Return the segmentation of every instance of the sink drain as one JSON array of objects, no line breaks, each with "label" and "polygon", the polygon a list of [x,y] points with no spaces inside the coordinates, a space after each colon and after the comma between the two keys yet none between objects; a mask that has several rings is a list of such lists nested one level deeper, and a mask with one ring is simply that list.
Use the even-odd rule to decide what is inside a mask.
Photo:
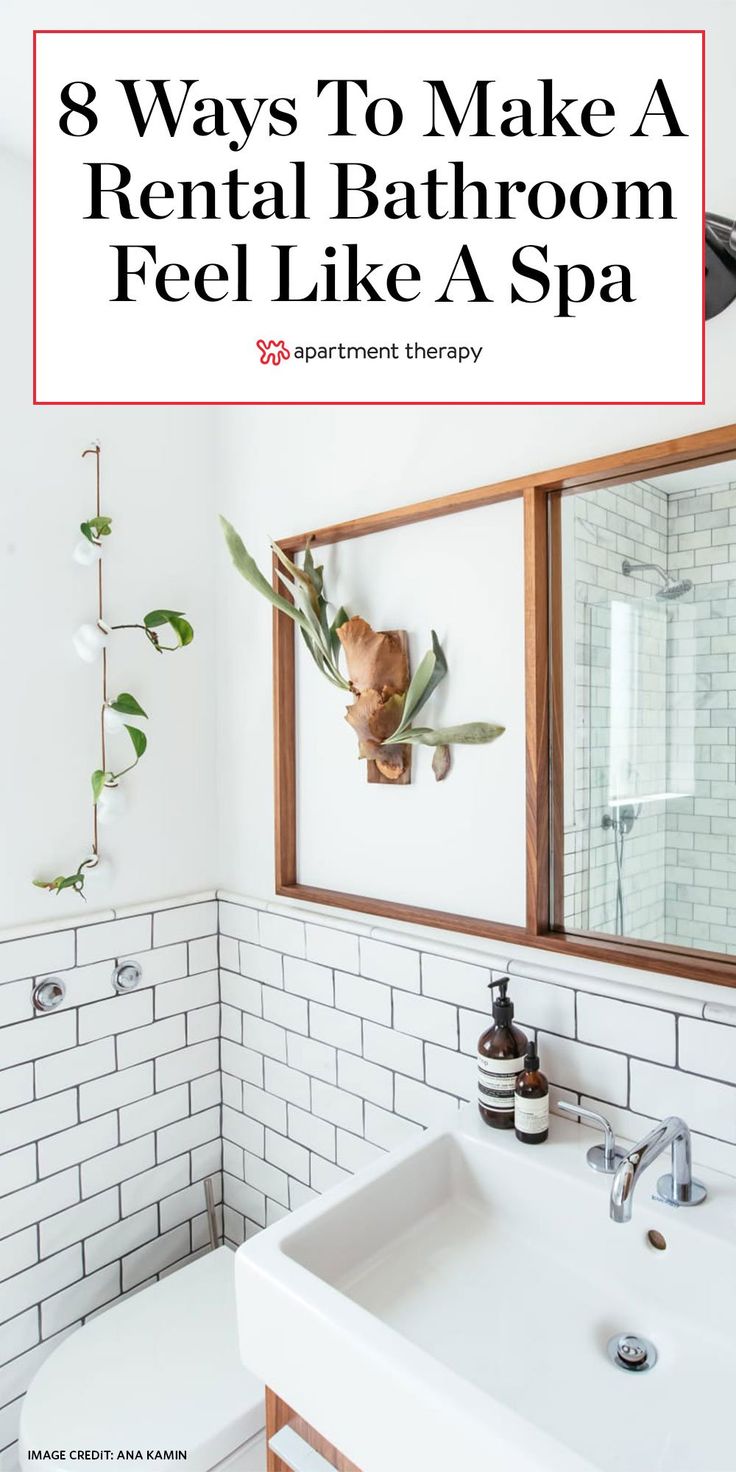
[{"label": "sink drain", "polygon": [[624,1334],[610,1339],[607,1348],[609,1358],[617,1367],[628,1371],[639,1372],[650,1370],[657,1362],[657,1352],[655,1346],[645,1338],[634,1334]]}]

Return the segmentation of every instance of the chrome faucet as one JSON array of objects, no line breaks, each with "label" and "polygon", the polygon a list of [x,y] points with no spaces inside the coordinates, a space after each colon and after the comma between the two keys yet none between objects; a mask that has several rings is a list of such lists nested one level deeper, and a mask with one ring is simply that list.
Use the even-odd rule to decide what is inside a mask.
[{"label": "chrome faucet", "polygon": [[660,1200],[674,1206],[695,1206],[705,1200],[707,1194],[704,1185],[692,1177],[690,1130],[684,1120],[674,1115],[666,1118],[625,1155],[615,1172],[612,1183],[610,1205],[610,1216],[616,1223],[628,1222],[631,1218],[634,1192],[640,1174],[671,1145],[672,1149],[672,1166],[670,1174],[660,1177],[657,1183],[657,1194]]}]

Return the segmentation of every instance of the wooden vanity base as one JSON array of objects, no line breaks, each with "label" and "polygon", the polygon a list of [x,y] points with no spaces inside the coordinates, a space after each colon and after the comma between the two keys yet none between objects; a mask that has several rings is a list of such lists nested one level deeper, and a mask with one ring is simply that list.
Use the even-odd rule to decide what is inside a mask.
[{"label": "wooden vanity base", "polygon": [[[267,1387],[265,1393],[266,1415],[266,1437],[268,1445],[272,1436],[284,1426],[289,1425],[338,1472],[359,1472],[358,1468],[338,1451],[335,1447],[317,1432],[285,1402]],[[292,1472],[286,1463],[268,1446],[267,1457],[267,1472]]]}]

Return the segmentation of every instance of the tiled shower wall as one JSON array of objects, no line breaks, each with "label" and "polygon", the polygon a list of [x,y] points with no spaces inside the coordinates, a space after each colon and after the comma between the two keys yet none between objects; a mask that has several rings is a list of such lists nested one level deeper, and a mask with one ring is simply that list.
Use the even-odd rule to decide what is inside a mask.
[{"label": "tiled shower wall", "polygon": [[[226,1237],[235,1244],[426,1127],[450,1119],[461,1103],[476,1097],[476,1040],[488,1024],[490,980],[509,970],[517,1021],[538,1040],[543,1068],[554,1085],[553,1093],[605,1111],[621,1136],[637,1138],[667,1113],[681,1114],[692,1127],[694,1154],[699,1163],[736,1174],[736,1006],[699,1001],[697,985],[684,998],[648,991],[635,982],[614,985],[560,971],[557,983],[534,976],[530,965],[468,950],[411,937],[378,938],[369,925],[332,924],[322,916],[300,919],[250,903],[220,902],[222,1029],[224,1216]],[[549,957],[540,952],[539,965],[548,974]]]},{"label": "tiled shower wall", "polygon": [[[576,928],[612,931],[615,927],[616,866],[613,836],[600,825],[607,807],[611,727],[617,721],[610,690],[611,604],[623,601],[637,604],[640,730],[635,789],[684,791],[684,798],[644,807],[624,845],[625,933],[736,954],[736,908],[731,891],[736,865],[736,753],[734,745],[736,714],[736,483],[668,493],[644,483],[576,496],[562,511],[570,520],[570,534],[565,548],[567,568],[575,567],[574,709],[565,716],[574,726],[574,764],[565,817],[566,919]],[[658,603],[656,574],[625,577],[620,569],[623,558],[659,562],[674,579],[688,578],[695,586],[681,598]]]},{"label": "tiled shower wall", "polygon": [[[0,1450],[0,1466],[12,1468],[22,1394],[43,1360],[69,1330],[113,1300],[153,1279],[207,1244],[203,1179],[213,1175],[221,1200],[221,1133],[216,902],[211,901],[150,911],[0,943]],[[31,998],[34,978],[58,974],[66,984],[66,999],[54,1014],[34,1016]],[[138,960],[144,970],[139,988],[127,996],[114,994],[110,977],[117,958]]]},{"label": "tiled shower wall", "polygon": [[[608,810],[611,733],[618,720],[626,721],[626,709],[614,709],[611,685],[611,608],[613,603],[638,604],[638,730],[629,733],[636,750],[636,767],[631,786],[646,791],[663,790],[666,735],[666,606],[652,600],[652,574],[623,575],[622,561],[652,561],[666,566],[668,538],[667,496],[654,486],[632,485],[577,495],[563,502],[562,514],[567,523],[563,545],[566,575],[574,585],[575,607],[565,613],[575,630],[573,711],[566,713],[566,725],[572,719],[574,750],[566,755],[566,780],[570,787],[565,816],[565,914],[569,926],[611,933],[616,929],[616,864],[613,834],[600,825]],[[625,841],[625,933],[662,940],[665,923],[665,819],[659,804],[644,809]],[[566,650],[569,663],[573,665],[572,650]]]},{"label": "tiled shower wall", "polygon": [[666,939],[736,954],[736,827],[736,750],[734,742],[736,722],[736,486],[732,484],[673,494],[669,499],[668,571],[676,578],[690,578],[694,591],[672,605],[668,634],[668,700],[671,716],[671,759],[674,781],[681,765],[685,787],[692,795],[668,805],[666,824]]}]

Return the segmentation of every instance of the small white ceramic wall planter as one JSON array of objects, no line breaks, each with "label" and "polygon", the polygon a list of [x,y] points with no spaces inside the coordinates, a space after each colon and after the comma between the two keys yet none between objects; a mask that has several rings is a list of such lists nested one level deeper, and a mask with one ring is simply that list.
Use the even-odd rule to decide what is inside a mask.
[{"label": "small white ceramic wall planter", "polygon": [[100,560],[102,553],[102,549],[101,544],[91,541],[85,537],[80,537],[76,543],[72,553],[73,559],[79,566],[91,566]]},{"label": "small white ceramic wall planter", "polygon": [[126,724],[136,724],[131,716],[127,716],[113,709],[110,705],[105,705],[103,716],[106,735],[110,736],[118,734],[122,732]]},{"label": "small white ceramic wall planter", "polygon": [[73,645],[78,656],[85,662],[92,663],[99,658],[108,642],[111,630],[109,626],[100,619],[95,624],[85,623],[78,628],[73,637]]},{"label": "small white ceramic wall planter", "polygon": [[127,805],[127,801],[122,789],[116,783],[104,786],[97,803],[98,820],[101,824],[108,825],[117,821],[125,812]]}]

